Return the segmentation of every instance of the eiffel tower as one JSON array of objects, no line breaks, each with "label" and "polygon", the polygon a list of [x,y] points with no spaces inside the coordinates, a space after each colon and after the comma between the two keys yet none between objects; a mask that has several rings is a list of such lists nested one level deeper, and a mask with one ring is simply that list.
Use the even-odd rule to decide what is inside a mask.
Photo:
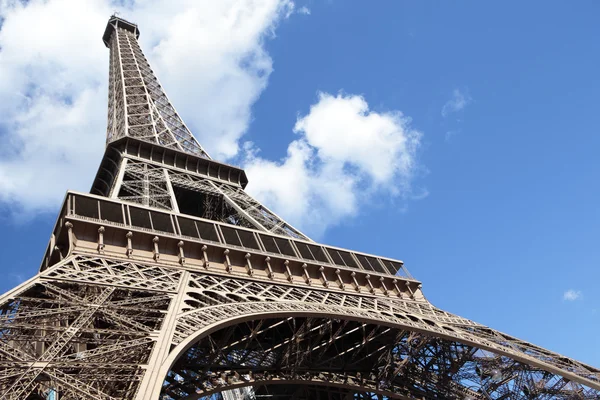
[{"label": "eiffel tower", "polygon": [[136,400],[221,398],[228,399],[288,398],[303,399],[600,399],[600,370],[434,307],[423,295],[421,283],[410,275],[401,261],[316,243],[243,191],[248,181],[244,170],[211,159],[175,111],[138,44],[139,31],[136,25],[114,16],[109,19],[102,41],[110,50],[107,146],[90,194],[68,191],[37,275],[0,297],[0,398],[13,400],[132,399]]}]

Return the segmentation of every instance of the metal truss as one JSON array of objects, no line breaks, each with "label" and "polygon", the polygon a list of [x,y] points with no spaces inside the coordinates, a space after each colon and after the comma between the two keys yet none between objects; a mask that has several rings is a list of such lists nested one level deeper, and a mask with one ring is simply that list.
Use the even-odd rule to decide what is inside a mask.
[{"label": "metal truss", "polygon": [[144,372],[142,367],[147,361],[155,341],[151,334],[160,328],[171,299],[169,292],[176,289],[181,272],[117,261],[82,256],[70,258],[2,297],[0,305],[0,398],[19,400],[37,396],[45,399],[50,392],[58,393],[61,399],[133,399]]},{"label": "metal truss", "polygon": [[[458,321],[442,323],[434,321],[430,314],[422,314],[402,311],[399,307],[392,313],[384,311],[376,312],[372,309],[334,305],[319,302],[311,303],[305,300],[292,302],[276,301],[266,301],[259,303],[240,302],[219,306],[205,307],[198,311],[188,311],[178,318],[178,332],[174,336],[174,342],[181,341],[183,348],[189,344],[190,337],[194,337],[200,327],[214,325],[216,321],[242,319],[248,314],[261,315],[320,315],[375,323],[391,327],[402,326],[404,330],[424,333],[438,339],[450,339],[468,345],[485,353],[514,360],[522,364],[524,369],[535,371],[546,371],[544,379],[554,375],[562,376],[569,380],[582,382],[597,389],[590,391],[596,396],[600,394],[600,371],[596,369],[480,325],[471,323],[465,324]],[[229,299],[236,298],[230,295]]]},{"label": "metal truss", "polygon": [[[244,399],[253,400],[263,398],[274,398],[304,400],[376,400],[385,398],[381,394],[366,392],[359,392],[339,387],[329,386],[309,385],[304,383],[300,385],[265,385],[256,387],[251,395],[244,397],[238,397],[235,399]],[[226,392],[222,392],[226,400]]]},{"label": "metal truss", "polygon": [[203,398],[231,400],[270,398],[313,399],[559,399],[600,399],[600,370],[436,308],[423,297],[420,282],[411,277],[399,261],[316,244],[244,192],[245,172],[209,159],[172,107],[138,46],[138,26],[113,16],[102,39],[110,49],[108,147],[98,177],[104,197],[69,193],[55,227],[39,274],[0,297],[0,400],[81,399],[112,400],[189,400]]},{"label": "metal truss", "polygon": [[[450,326],[462,326],[471,329],[485,327],[469,320],[438,309],[426,301],[416,301],[412,300],[345,293],[337,293],[330,291],[294,286],[286,286],[256,281],[247,281],[234,278],[191,273],[182,310],[185,314],[180,317],[180,322],[173,338],[173,343],[179,343],[196,331],[198,323],[202,323],[192,311],[218,305],[233,303],[258,302],[262,303],[285,302],[306,304],[311,303],[345,309],[360,310],[369,315],[395,316],[404,315],[408,321],[418,321],[425,325],[443,324]],[[201,318],[211,318],[208,313]]]},{"label": "metal truss", "polygon": [[278,216],[249,195],[243,190],[232,185],[220,184],[215,184],[224,195],[242,209],[244,213],[250,216],[253,220],[258,222],[266,231],[285,236],[289,236],[297,239],[310,240],[306,236],[283,220]]},{"label": "metal truss", "polygon": [[171,104],[151,68],[139,46],[137,39],[139,32],[135,26],[115,17],[109,22],[107,47],[111,49],[109,84],[109,118],[107,139],[108,143],[126,136],[133,137],[192,154],[210,158],[188,129]]},{"label": "metal truss", "polygon": [[0,391],[6,399],[22,399],[33,394],[44,396],[50,391],[60,393],[61,399],[76,399],[84,395],[91,399],[157,399],[161,390],[164,399],[199,398],[238,387],[255,386],[253,393],[287,393],[296,386],[295,398],[308,398],[298,385],[311,387],[317,398],[407,398],[542,399],[596,399],[600,394],[600,374],[598,370],[440,310],[427,302],[299,287],[198,272],[177,267],[81,254],[69,257],[0,298]]},{"label": "metal truss", "polygon": [[125,201],[132,202],[155,208],[179,211],[177,206],[182,200],[175,189],[182,188],[203,195],[198,199],[197,216],[204,218],[255,229],[271,233],[303,240],[311,240],[250,196],[241,188],[231,185],[215,182],[203,176],[168,168],[162,165],[125,157],[121,165],[122,172],[121,179],[113,189],[111,196]]},{"label": "metal truss", "polygon": [[227,390],[205,397],[205,399],[216,400],[255,400],[264,398],[310,400],[380,400],[385,398],[383,395],[370,392],[358,392],[345,388],[330,386],[310,385],[303,381],[302,384],[277,384],[265,385],[254,387],[243,387]]},{"label": "metal truss", "polygon": [[[232,224],[246,226],[272,233],[304,240],[311,240],[298,230],[293,227],[267,208],[254,199],[241,188],[231,185],[214,182],[201,177],[196,177],[188,173],[181,173],[173,171],[168,173],[172,183],[176,185],[181,185],[192,190],[214,195],[222,199],[230,206],[231,210],[237,214],[237,218],[245,222],[235,222]],[[237,221],[225,218],[223,218],[222,222]]]},{"label": "metal truss", "polygon": [[[139,32],[136,26],[114,16],[109,22],[104,40],[111,53],[109,81],[109,109],[107,139],[108,144],[124,137],[130,137],[206,158],[211,159],[191,133],[170,103],[138,44],[137,38]],[[203,176],[168,169],[163,165],[155,165],[126,158],[121,166],[121,176],[113,188],[111,197],[162,209],[178,211],[176,197],[170,182],[205,194],[203,212],[207,218],[305,240],[311,240],[239,188],[232,185],[215,183]]]},{"label": "metal truss", "polygon": [[345,396],[354,392],[368,392],[389,398],[448,399],[480,398],[511,399],[597,399],[598,392],[543,370],[538,370],[511,358],[488,352],[460,342],[404,329],[334,318],[295,317],[253,320],[233,325],[205,336],[186,351],[169,372],[163,390],[163,399],[197,399],[212,393],[246,385],[276,387],[284,382],[339,387],[346,391]]},{"label": "metal truss", "polygon": [[172,191],[170,189],[166,172],[163,168],[150,164],[127,159],[125,166],[122,183],[119,189],[118,197],[119,199],[161,209],[172,210]]},{"label": "metal truss", "polygon": [[242,226],[255,229],[266,230],[262,225],[241,208],[217,186],[214,182],[204,177],[177,171],[169,171],[168,174],[172,184],[176,187],[180,187],[203,194],[201,204],[202,214],[197,216],[209,219],[227,223],[238,226]]}]

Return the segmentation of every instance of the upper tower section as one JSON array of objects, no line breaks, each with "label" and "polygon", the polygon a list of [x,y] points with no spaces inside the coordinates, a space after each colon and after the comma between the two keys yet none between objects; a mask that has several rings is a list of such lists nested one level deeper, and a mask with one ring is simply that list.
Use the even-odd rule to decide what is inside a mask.
[{"label": "upper tower section", "polygon": [[140,34],[137,25],[113,15],[109,20],[103,36],[103,41],[110,51],[107,145],[127,136],[205,158],[211,159],[181,119],[167,97],[143,53],[137,40]]},{"label": "upper tower section", "polygon": [[140,33],[138,28],[136,24],[131,23],[114,15],[109,18],[109,19],[102,39],[107,48],[110,48],[110,40],[111,36],[116,29],[119,28],[126,30],[134,34],[136,38],[139,38]]}]

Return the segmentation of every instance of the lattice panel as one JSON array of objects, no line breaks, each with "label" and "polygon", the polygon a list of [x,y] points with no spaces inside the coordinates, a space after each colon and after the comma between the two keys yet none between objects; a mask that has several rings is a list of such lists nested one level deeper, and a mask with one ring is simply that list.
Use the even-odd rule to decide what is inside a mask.
[{"label": "lattice panel", "polygon": [[309,238],[283,220],[250,196],[243,190],[230,185],[222,184],[216,185],[221,191],[247,214],[264,227],[266,231],[277,234],[304,240],[309,240]]},{"label": "lattice panel", "polygon": [[167,293],[176,289],[180,272],[99,258],[79,256],[70,258],[45,272],[0,301],[0,392],[6,400],[20,400],[35,396],[46,396],[58,395],[60,399],[130,399],[134,398],[156,340],[156,333],[160,330],[173,295]]},{"label": "lattice panel", "polygon": [[301,301],[269,301],[257,303],[245,302],[231,302],[220,306],[216,305],[203,308],[199,311],[189,311],[179,316],[174,342],[181,343],[204,326],[246,315],[263,315],[308,314],[368,321],[385,325],[402,326],[408,331],[425,332],[434,338],[447,338],[473,346],[521,362],[533,371],[554,371],[558,375],[584,382],[597,390],[600,389],[600,371],[596,369],[574,361],[522,341],[481,326],[450,324],[435,322],[428,316],[403,312],[397,309],[393,312],[377,312],[372,309],[364,309],[330,305],[319,302],[311,303],[305,299]]},{"label": "lattice panel", "polygon": [[382,313],[395,313],[400,312],[424,317],[435,322],[465,326],[484,327],[470,320],[439,310],[428,302],[369,296],[365,296],[349,293],[339,293],[302,287],[287,286],[255,281],[247,281],[218,276],[205,275],[193,273],[190,278],[186,299],[187,307],[182,311],[189,311],[193,309],[236,302],[258,301],[262,302],[273,301],[297,301],[355,308]]},{"label": "lattice panel", "polygon": [[109,111],[107,141],[110,142],[126,136],[133,137],[206,158],[210,158],[186,126],[171,104],[153,72],[140,47],[135,34],[125,29],[114,26],[114,32],[110,38],[111,59],[109,82]]},{"label": "lattice panel", "polygon": [[[167,376],[163,390],[166,399],[194,399],[237,387],[279,384],[312,384],[341,386],[352,392],[375,392],[390,398],[463,399],[597,399],[600,394],[597,372],[579,370],[596,388],[587,387],[561,375],[531,364],[522,358],[483,349],[476,344],[463,342],[440,333],[419,331],[370,322],[364,322],[336,317],[348,311],[298,303],[287,310],[320,312],[322,316],[301,317],[285,316],[286,307],[275,303],[256,305],[221,306],[221,318],[235,316],[237,307],[246,307],[245,313],[275,312],[270,319],[259,318],[229,326],[203,337],[182,355]],[[200,320],[195,320],[196,329],[204,325]],[[488,347],[489,343],[482,339],[482,347]],[[357,317],[362,313],[347,312]]]},{"label": "lattice panel", "polygon": [[[257,228],[264,231],[303,240],[311,240],[250,196],[243,190],[227,184],[218,184],[207,179],[189,174],[173,171],[169,171],[169,176],[172,183],[198,192],[215,195],[222,197],[231,205],[236,208],[238,219],[243,220],[243,223],[237,222],[233,224],[254,228]],[[231,222],[226,220],[222,220],[222,222]]]},{"label": "lattice panel", "polygon": [[172,199],[172,194],[168,184],[165,169],[154,165],[128,159],[125,168],[123,180],[118,194],[118,198],[125,201],[133,202],[147,206],[169,210],[173,210]]},{"label": "lattice panel", "polygon": [[56,279],[70,280],[96,284],[101,284],[161,292],[176,292],[181,273],[179,270],[157,266],[150,266],[129,261],[100,257],[95,257],[83,255],[79,255],[68,259],[44,273],[45,277]]},{"label": "lattice panel", "polygon": [[[350,388],[312,384],[307,384],[307,382],[302,382],[298,384],[272,384],[259,386],[253,389],[253,393],[244,400],[268,398],[278,399],[313,400],[381,400],[384,398],[382,394],[371,392],[355,392],[361,388]],[[229,397],[223,392],[223,400],[243,399],[243,397]],[[241,391],[247,388],[242,388],[236,389]]]}]

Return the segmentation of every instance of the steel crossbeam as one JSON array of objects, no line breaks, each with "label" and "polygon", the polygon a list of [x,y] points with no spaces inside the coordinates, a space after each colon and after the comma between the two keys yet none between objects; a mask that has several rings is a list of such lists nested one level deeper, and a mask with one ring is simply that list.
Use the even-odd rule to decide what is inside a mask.
[{"label": "steel crossbeam", "polygon": [[26,398],[33,389],[35,381],[54,358],[58,357],[72,338],[78,333],[79,329],[87,323],[98,308],[102,304],[111,296],[115,289],[113,288],[105,288],[97,297],[86,309],[83,309],[78,317],[42,354],[38,361],[42,365],[39,367],[30,367],[16,380],[20,384],[15,383],[9,390],[9,392],[15,391],[11,395],[12,398],[17,399]]}]

